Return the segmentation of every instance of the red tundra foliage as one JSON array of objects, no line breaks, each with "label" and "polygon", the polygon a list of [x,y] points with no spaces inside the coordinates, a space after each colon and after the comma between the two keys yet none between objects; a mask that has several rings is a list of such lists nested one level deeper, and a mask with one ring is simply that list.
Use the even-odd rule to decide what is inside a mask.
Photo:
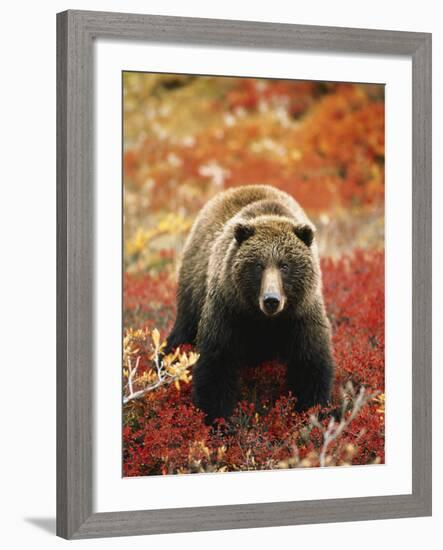
[{"label": "red tundra foliage", "polygon": [[[291,462],[295,454],[301,465],[317,466],[316,458],[322,443],[321,430],[311,425],[308,413],[300,414],[294,411],[294,398],[286,392],[284,380],[284,365],[268,363],[245,371],[243,378],[243,399],[230,419],[220,420],[215,428],[211,429],[204,424],[202,413],[193,406],[191,399],[191,385],[181,386],[179,390],[173,385],[161,388],[140,401],[131,403],[125,415],[124,438],[124,476],[134,476],[183,472],[258,469],[267,469]],[[357,390],[361,385],[384,394],[384,253],[356,251],[353,255],[336,261],[323,260],[324,288],[327,305],[333,328],[333,343],[337,366],[334,390],[334,405],[340,406],[340,389],[350,380]],[[379,397],[369,402],[347,428],[344,434],[330,449],[336,463],[366,464],[384,461],[384,401]],[[138,301],[141,308],[156,307],[152,294],[148,297],[142,292]],[[138,282],[133,287],[127,278],[125,292],[134,297]],[[329,419],[330,410],[318,411],[326,426]]]}]

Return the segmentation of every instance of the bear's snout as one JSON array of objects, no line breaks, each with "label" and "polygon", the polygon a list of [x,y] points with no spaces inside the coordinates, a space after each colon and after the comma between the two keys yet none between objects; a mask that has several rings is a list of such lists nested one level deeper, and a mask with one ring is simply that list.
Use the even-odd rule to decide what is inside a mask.
[{"label": "bear's snout", "polygon": [[284,308],[286,300],[283,289],[283,285],[280,271],[275,267],[267,267],[263,273],[262,280],[259,303],[260,308],[263,313],[268,316],[272,316],[282,311]]}]

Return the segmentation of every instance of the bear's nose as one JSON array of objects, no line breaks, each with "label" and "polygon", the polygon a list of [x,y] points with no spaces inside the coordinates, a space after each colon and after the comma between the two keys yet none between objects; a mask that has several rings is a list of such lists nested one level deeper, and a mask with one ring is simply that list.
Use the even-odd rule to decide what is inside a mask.
[{"label": "bear's nose", "polygon": [[280,302],[280,298],[279,294],[275,293],[266,293],[263,298],[263,302],[265,309],[267,313],[271,314],[275,313],[279,306]]}]

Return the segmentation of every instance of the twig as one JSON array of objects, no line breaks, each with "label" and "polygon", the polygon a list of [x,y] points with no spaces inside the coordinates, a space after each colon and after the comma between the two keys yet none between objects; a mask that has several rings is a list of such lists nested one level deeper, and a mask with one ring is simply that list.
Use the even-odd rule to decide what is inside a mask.
[{"label": "twig", "polygon": [[129,393],[131,396],[134,392],[133,391],[133,382],[134,378],[139,366],[141,357],[139,356],[136,361],[135,367],[133,369],[132,367],[130,358],[128,358],[128,362],[129,372],[128,381]]},{"label": "twig", "polygon": [[[128,374],[128,381],[126,385],[127,394],[123,396],[123,405],[132,400],[140,398],[159,387],[178,380],[190,381],[187,375],[187,370],[195,363],[198,358],[198,354],[191,354],[190,358],[185,356],[174,365],[171,366],[182,369],[172,373],[167,371],[170,366],[169,361],[165,364],[162,358],[162,354],[156,349],[152,360],[155,367],[157,378],[156,380],[140,390],[134,390],[134,385],[136,381],[136,374],[140,364],[141,356],[138,356],[134,367],[132,367],[131,359],[127,358]],[[183,365],[179,364],[181,360],[186,361]]]},{"label": "twig", "polygon": [[324,426],[319,422],[317,417],[311,417],[311,422],[323,432],[323,443],[319,458],[320,466],[326,466],[328,448],[332,442],[338,439],[344,431],[351,423],[365,404],[378,394],[378,392],[370,394],[367,393],[365,388],[361,386],[358,396],[354,402],[353,407],[349,416],[345,418],[344,414],[348,401],[344,398],[343,407],[343,412],[341,420],[337,423],[332,416],[325,430]]},{"label": "twig", "polygon": [[134,399],[137,399],[142,397],[149,392],[166,383],[171,383],[172,379],[168,381],[164,379],[160,380],[159,380],[153,384],[150,385],[141,390],[135,391],[137,392],[132,392],[123,398],[123,404],[125,404]]},{"label": "twig", "polygon": [[142,397],[149,392],[164,384],[170,383],[175,377],[163,370],[159,356],[160,354],[156,353],[153,360],[157,373],[157,381],[140,390],[134,392],[133,387],[134,378],[140,363],[141,356],[137,357],[135,366],[132,369],[130,359],[128,359],[129,372],[128,381],[128,387],[129,391],[127,395],[123,397],[123,403],[125,404],[134,399]]}]

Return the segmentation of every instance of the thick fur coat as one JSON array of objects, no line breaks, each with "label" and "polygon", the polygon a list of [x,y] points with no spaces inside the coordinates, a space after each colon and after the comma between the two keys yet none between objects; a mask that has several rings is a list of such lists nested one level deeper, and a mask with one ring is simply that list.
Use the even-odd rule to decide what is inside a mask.
[{"label": "thick fur coat", "polygon": [[225,190],[208,202],[195,221],[185,246],[179,276],[176,323],[168,339],[168,350],[187,342],[195,344],[200,356],[193,373],[193,392],[195,404],[204,411],[208,422],[231,414],[238,400],[237,385],[239,368],[252,366],[270,359],[278,359],[286,364],[288,387],[297,399],[297,409],[303,410],[317,404],[324,405],[329,401],[334,367],[331,350],[330,327],[324,307],[319,259],[314,227],[298,203],[288,194],[269,186],[253,185]]}]

